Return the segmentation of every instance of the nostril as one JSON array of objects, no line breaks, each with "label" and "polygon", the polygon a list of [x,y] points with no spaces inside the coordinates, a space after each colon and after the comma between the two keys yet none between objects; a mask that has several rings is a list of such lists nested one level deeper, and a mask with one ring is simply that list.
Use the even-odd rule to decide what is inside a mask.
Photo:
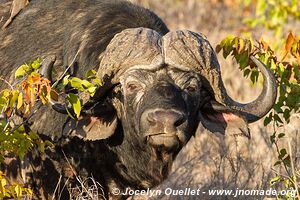
[{"label": "nostril", "polygon": [[166,110],[156,110],[156,111],[148,113],[147,117],[147,121],[151,124],[149,125],[155,125],[160,124],[164,126],[173,127],[177,127],[184,123],[186,120],[185,115],[179,112],[180,111]]}]

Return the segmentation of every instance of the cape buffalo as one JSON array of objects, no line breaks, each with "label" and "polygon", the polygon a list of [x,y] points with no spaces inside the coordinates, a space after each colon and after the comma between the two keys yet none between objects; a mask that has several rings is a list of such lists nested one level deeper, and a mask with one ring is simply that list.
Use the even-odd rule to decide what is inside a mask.
[{"label": "cape buffalo", "polygon": [[[70,67],[69,73],[73,76],[82,77],[88,69],[97,69],[97,76],[103,81],[103,86],[99,88],[93,98],[84,100],[84,114],[77,120],[68,118],[64,107],[57,102],[53,102],[52,108],[40,108],[30,122],[30,129],[53,139],[56,146],[55,150],[49,150],[40,157],[32,156],[30,161],[33,174],[29,182],[35,190],[35,194],[49,198],[53,193],[60,174],[66,179],[75,179],[76,174],[87,177],[92,176],[104,187],[105,197],[112,196],[111,192],[114,187],[124,191],[128,188],[143,189],[155,186],[166,178],[173,160],[177,154],[195,132],[200,121],[210,131],[223,133],[228,130],[249,136],[247,123],[253,122],[263,117],[272,107],[276,98],[276,86],[273,74],[259,61],[252,56],[252,61],[258,66],[264,78],[264,89],[255,101],[245,104],[238,103],[229,97],[222,82],[219,64],[215,53],[205,36],[188,30],[169,31],[163,21],[151,11],[126,1],[116,0],[88,0],[82,1],[64,0],[32,0],[0,34],[0,60],[1,76],[12,82],[13,71],[23,63],[38,57],[56,57],[53,66],[55,73],[54,78],[57,79],[66,67]],[[72,166],[76,170],[69,173],[68,166]],[[1,83],[1,90],[6,85]]]}]

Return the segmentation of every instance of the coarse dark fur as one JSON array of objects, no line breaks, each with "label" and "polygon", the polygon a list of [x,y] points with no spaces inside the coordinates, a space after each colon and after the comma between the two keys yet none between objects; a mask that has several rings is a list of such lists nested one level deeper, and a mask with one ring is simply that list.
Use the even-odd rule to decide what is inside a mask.
[{"label": "coarse dark fur", "polygon": [[[54,69],[58,75],[68,66],[72,64],[70,73],[81,78],[87,70],[99,66],[99,57],[115,34],[127,28],[144,27],[152,29],[163,35],[168,32],[168,28],[153,12],[125,1],[109,0],[91,0],[81,1],[69,0],[65,1],[57,0],[46,1],[32,0],[29,5],[15,18],[10,26],[0,32],[0,56],[1,76],[9,80],[13,75],[12,71],[25,62],[41,56],[56,55]],[[79,139],[64,140],[60,135],[66,116],[57,113],[48,108],[42,108],[31,121],[35,130],[46,135],[47,138],[55,138],[57,143],[55,151],[49,150],[41,158],[33,156],[31,163],[35,173],[31,174],[31,185],[37,198],[44,197],[49,198],[54,190],[61,173],[65,179],[70,178],[76,183],[73,171],[70,176],[70,170],[62,151],[63,150],[72,165],[76,167],[76,171],[83,177],[93,176],[104,188],[106,195],[110,184],[118,183],[121,189],[127,187],[142,188],[156,184],[164,177],[153,178],[151,169],[161,165],[160,161],[153,161],[152,165],[148,164],[150,154],[145,150],[143,145],[132,148],[132,144],[125,145],[121,148],[116,148],[124,139],[122,127],[119,123],[115,136],[105,141],[85,142]],[[130,164],[127,169],[120,161],[118,154]],[[0,89],[6,87],[1,81]]]}]

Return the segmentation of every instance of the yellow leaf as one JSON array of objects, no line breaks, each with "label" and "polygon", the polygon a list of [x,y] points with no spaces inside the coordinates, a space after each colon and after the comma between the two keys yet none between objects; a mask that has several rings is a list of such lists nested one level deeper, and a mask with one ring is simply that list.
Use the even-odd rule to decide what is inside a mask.
[{"label": "yellow leaf", "polygon": [[22,107],[23,103],[23,95],[20,91],[18,98],[17,107],[17,109],[20,109]]},{"label": "yellow leaf", "polygon": [[41,100],[43,105],[45,105],[48,101],[49,100],[42,95],[39,95],[39,96]]},{"label": "yellow leaf", "polygon": [[16,185],[14,188],[15,193],[17,197],[18,198],[22,197],[22,187],[21,189],[20,185]]},{"label": "yellow leaf", "polygon": [[2,178],[4,179],[1,179],[0,184],[1,182],[1,187],[5,187],[7,183],[6,179]]},{"label": "yellow leaf", "polygon": [[236,38],[235,41],[236,48],[239,54],[240,53],[241,53],[244,48],[244,40],[240,38]]},{"label": "yellow leaf", "polygon": [[26,104],[25,109],[25,114],[27,114],[29,112],[30,106],[29,104]]},{"label": "yellow leaf", "polygon": [[31,189],[29,188],[23,188],[23,191],[29,195],[32,196],[33,193]]},{"label": "yellow leaf", "polygon": [[81,104],[80,100],[75,94],[71,93],[70,92],[67,96],[68,101],[70,102],[73,108],[74,112],[75,113],[77,118],[79,118],[81,110]]},{"label": "yellow leaf", "polygon": [[19,95],[19,91],[15,90],[12,91],[12,96],[10,100],[10,107],[13,108],[15,103],[16,103],[17,100]]},{"label": "yellow leaf", "polygon": [[248,51],[250,55],[254,50],[255,49],[254,46],[252,39],[250,38],[248,41]]}]

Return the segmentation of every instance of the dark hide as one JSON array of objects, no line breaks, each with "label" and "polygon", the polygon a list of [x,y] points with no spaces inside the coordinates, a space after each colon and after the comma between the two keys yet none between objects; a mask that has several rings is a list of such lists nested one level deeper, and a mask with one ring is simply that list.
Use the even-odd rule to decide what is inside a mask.
[{"label": "dark hide", "polygon": [[[124,1],[109,0],[67,1],[56,0],[44,1],[32,0],[28,6],[22,10],[9,26],[0,32],[0,56],[1,76],[8,80],[12,79],[14,70],[23,63],[41,56],[56,55],[56,60],[54,64],[55,79],[72,63],[70,74],[82,77],[87,70],[99,66],[99,56],[116,33],[128,28],[145,27],[155,30],[161,34],[166,34],[168,30],[164,23],[153,13],[148,10]],[[50,198],[59,179],[59,174],[66,178],[75,178],[73,173],[67,173],[63,166],[69,166],[62,153],[62,149],[79,174],[85,177],[93,175],[104,187],[105,192],[113,179],[122,184],[120,188],[130,186],[136,188],[142,187],[134,172],[129,172],[120,169],[118,153],[124,154],[126,159],[138,166],[140,162],[150,159],[149,154],[139,153],[138,158],[132,154],[145,151],[144,146],[126,147],[133,152],[121,149],[112,152],[108,146],[114,147],[121,143],[124,137],[122,127],[118,127],[115,135],[107,141],[84,142],[80,139],[64,140],[61,136],[62,128],[67,117],[57,113],[49,108],[41,108],[31,121],[33,130],[46,135],[50,138],[58,140],[55,151],[48,150],[45,156],[31,158],[34,171],[30,184],[35,187],[34,194],[39,198]],[[5,21],[9,14],[9,10],[1,10]],[[2,7],[9,9],[9,2],[6,2]],[[151,175],[143,174],[143,179],[149,179]],[[0,81],[0,89],[7,86]],[[129,180],[123,180],[121,173]],[[146,183],[146,187],[155,183]],[[129,170],[136,170],[134,166]],[[44,165],[39,166],[42,160]],[[161,176],[156,179],[161,180]]]}]

